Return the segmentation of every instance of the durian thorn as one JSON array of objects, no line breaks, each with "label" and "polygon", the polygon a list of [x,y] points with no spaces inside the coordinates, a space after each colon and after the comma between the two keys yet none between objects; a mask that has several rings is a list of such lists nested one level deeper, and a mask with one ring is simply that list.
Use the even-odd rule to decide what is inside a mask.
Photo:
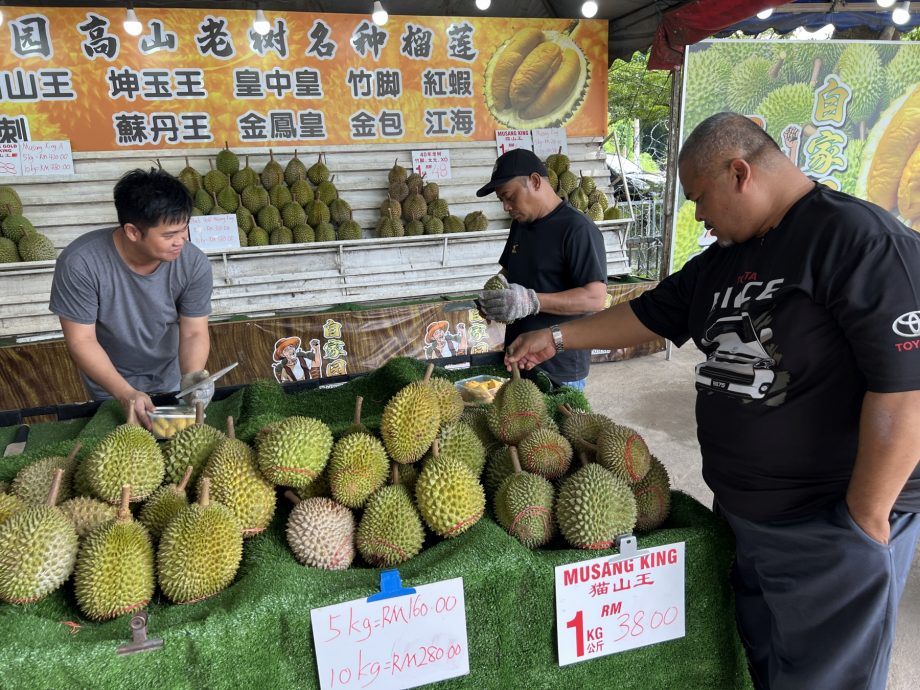
[{"label": "durian thorn", "polygon": [[227,416],[227,437],[231,439],[236,439],[235,432],[235,427],[234,420],[232,416]]},{"label": "durian thorn", "polygon": [[291,502],[295,505],[299,504],[301,501],[300,497],[294,492],[289,489],[284,492],[284,496]]},{"label": "durian thorn", "polygon": [[580,20],[575,19],[563,30],[562,35],[565,36],[572,36],[580,24]]},{"label": "durian thorn", "polygon": [[195,423],[196,425],[200,426],[203,424],[204,414],[204,402],[198,401],[195,405],[196,414]]},{"label": "durian thorn", "polygon": [[81,441],[76,441],[76,442],[66,458],[69,462],[74,460],[82,445]]},{"label": "durian thorn", "polygon": [[126,522],[131,519],[131,515],[129,507],[131,495],[131,484],[126,484],[122,486],[120,506],[116,517],[119,522]]},{"label": "durian thorn", "polygon": [[210,502],[210,478],[204,476],[201,480],[198,494],[198,505],[203,508],[208,506]]},{"label": "durian thorn", "polygon": [[429,363],[426,368],[425,373],[423,377],[423,381],[427,382],[429,381],[434,370],[434,363]]},{"label": "durian thorn", "polygon": [[516,474],[521,474],[523,470],[520,463],[517,446],[509,446],[509,452],[514,470]]},{"label": "durian thorn", "polygon": [[394,461],[391,465],[391,484],[395,486],[400,485],[399,464]]},{"label": "durian thorn", "polygon": [[357,396],[355,402],[354,414],[353,419],[353,424],[357,426],[361,424],[361,420],[363,401],[363,396]]},{"label": "durian thorn", "polygon": [[536,516],[542,520],[544,533],[548,533],[551,528],[551,512],[546,507],[537,505],[531,505],[524,508],[514,516],[511,526],[508,531],[511,535],[515,535],[519,522],[523,519]]},{"label": "durian thorn", "polygon": [[521,377],[520,376],[520,370],[519,366],[517,362],[512,362],[512,381],[519,381]]},{"label": "durian thorn", "polygon": [[47,496],[46,505],[52,508],[56,504],[61,485],[64,470],[60,468],[54,470],[53,475],[52,483]]},{"label": "durian thorn", "polygon": [[180,493],[185,491],[194,469],[192,465],[188,465],[184,474],[180,482],[176,488],[178,493]]}]

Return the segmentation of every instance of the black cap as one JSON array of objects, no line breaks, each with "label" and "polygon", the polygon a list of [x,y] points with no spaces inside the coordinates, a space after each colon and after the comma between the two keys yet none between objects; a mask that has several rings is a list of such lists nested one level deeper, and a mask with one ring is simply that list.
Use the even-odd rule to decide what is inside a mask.
[{"label": "black cap", "polygon": [[499,156],[495,163],[490,181],[476,192],[477,197],[484,197],[509,180],[521,176],[528,176],[536,172],[542,177],[547,177],[548,173],[545,165],[536,154],[526,149],[513,149]]}]

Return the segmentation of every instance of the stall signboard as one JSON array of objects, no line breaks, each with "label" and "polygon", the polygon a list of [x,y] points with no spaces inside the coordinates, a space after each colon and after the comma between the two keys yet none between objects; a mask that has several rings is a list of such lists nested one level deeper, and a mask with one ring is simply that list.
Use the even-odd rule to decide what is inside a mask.
[{"label": "stall signboard", "polygon": [[527,130],[496,130],[495,136],[497,155],[500,156],[512,150],[521,148],[532,151],[533,149],[533,140],[531,131]]},{"label": "stall signboard", "polygon": [[412,150],[412,167],[414,172],[420,175],[427,181],[432,181],[437,182],[451,179],[451,166],[450,151],[447,149],[430,149],[421,151]]},{"label": "stall signboard", "polygon": [[[135,8],[143,29],[139,36],[128,35],[122,25],[124,8],[74,8],[6,7],[0,54],[0,141],[71,140],[74,152],[162,148],[321,145],[492,140],[496,129],[565,126],[573,137],[603,135],[606,129],[606,88],[607,22],[602,20],[536,19],[477,17],[391,17],[385,26],[376,26],[368,15],[326,14],[266,11],[271,29],[263,36],[252,29],[252,10]],[[539,48],[519,77],[509,66],[522,51]]]},{"label": "stall signboard", "polygon": [[355,600],[311,610],[311,619],[320,686],[324,690],[371,688],[375,690],[401,690],[469,674],[470,670],[463,582],[462,577],[412,588],[400,596],[374,597]]},{"label": "stall signboard", "polygon": [[[915,66],[920,60],[920,43],[896,42],[714,40],[687,47],[681,132],[682,142],[698,124],[711,115],[726,110],[747,115],[764,128],[786,154],[806,174],[821,183],[878,204],[915,229],[920,230],[920,75]],[[675,271],[715,241],[695,218],[695,204],[678,195],[670,270]]]},{"label": "stall signboard", "polygon": [[555,570],[556,620],[559,660],[561,666],[678,638],[685,636],[685,544],[681,542],[638,551],[633,554],[601,558],[558,566]]}]

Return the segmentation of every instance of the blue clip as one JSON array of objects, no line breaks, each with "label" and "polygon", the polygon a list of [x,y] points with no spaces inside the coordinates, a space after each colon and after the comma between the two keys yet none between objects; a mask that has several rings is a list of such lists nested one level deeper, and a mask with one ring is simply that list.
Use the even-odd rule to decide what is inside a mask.
[{"label": "blue clip", "polygon": [[405,588],[402,586],[401,579],[398,569],[393,569],[380,572],[380,592],[367,598],[368,603],[412,594],[416,592],[415,588]]}]

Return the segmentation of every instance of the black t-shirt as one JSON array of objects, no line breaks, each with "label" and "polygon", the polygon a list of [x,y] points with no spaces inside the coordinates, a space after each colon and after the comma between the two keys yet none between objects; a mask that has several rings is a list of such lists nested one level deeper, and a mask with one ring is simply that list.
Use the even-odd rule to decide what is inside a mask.
[{"label": "black t-shirt", "polygon": [[[680,345],[690,337],[709,358],[696,368],[698,435],[703,457],[703,477],[728,512],[753,520],[784,519],[808,515],[844,497],[857,451],[859,418],[864,394],[920,390],[920,236],[876,206],[818,185],[791,208],[779,225],[760,238],[724,249],[715,244],[653,290],[630,302],[643,325]],[[920,464],[918,464],[893,509],[920,513]]]},{"label": "black t-shirt", "polygon": [[[506,244],[499,260],[507,275],[508,282],[520,284],[539,293],[554,293],[584,286],[595,281],[607,282],[606,256],[603,238],[598,228],[591,220],[564,201],[548,215],[531,223],[512,222]],[[565,350],[539,366],[556,383],[574,381],[587,377],[590,363],[590,350]],[[579,315],[568,316],[549,314],[541,312],[510,324],[506,327],[505,342],[509,344],[522,333],[536,330],[577,318]]]}]

